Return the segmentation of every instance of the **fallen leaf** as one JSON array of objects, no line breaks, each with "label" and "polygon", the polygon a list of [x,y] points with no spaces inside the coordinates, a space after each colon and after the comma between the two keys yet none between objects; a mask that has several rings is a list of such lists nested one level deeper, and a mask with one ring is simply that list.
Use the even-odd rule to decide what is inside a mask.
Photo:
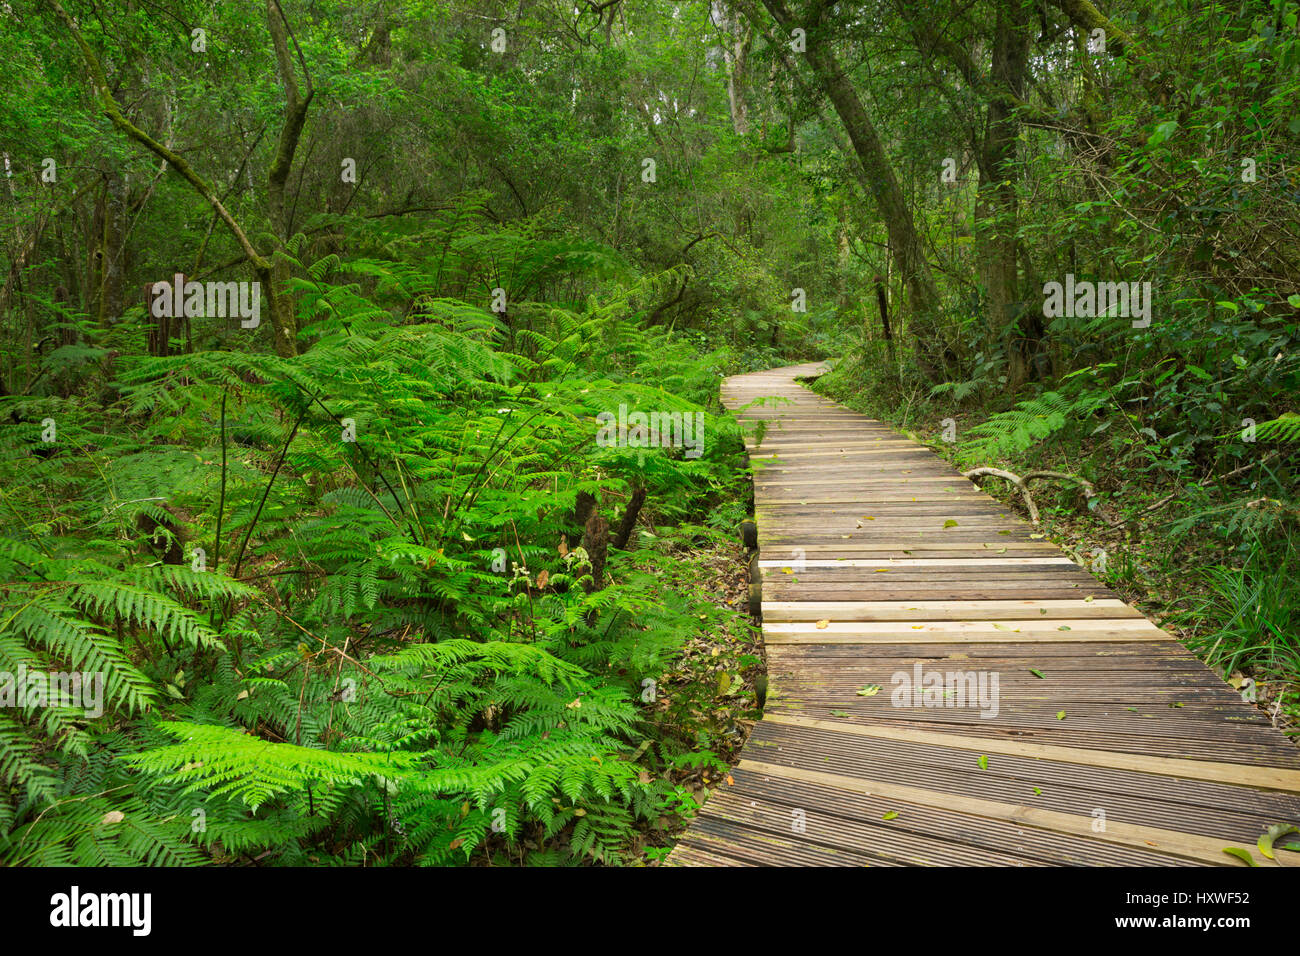
[{"label": "fallen leaf", "polygon": [[1300,827],[1289,824],[1277,824],[1272,826],[1258,838],[1257,845],[1261,853],[1271,860],[1275,859],[1273,848],[1276,840],[1290,833],[1300,833]]},{"label": "fallen leaf", "polygon": [[1066,711],[1061,709],[1056,715],[1056,719],[1060,720],[1064,720],[1066,717]]},{"label": "fallen leaf", "polygon": [[538,574],[536,583],[537,589],[545,588],[549,580],[549,575],[548,571],[544,569]]},{"label": "fallen leaf", "polygon": [[952,519],[949,519],[944,522],[943,527],[945,529],[953,527],[958,527],[959,525],[957,521]]},{"label": "fallen leaf", "polygon": [[978,758],[977,763],[981,770],[988,770],[988,758],[986,755],[982,755]]},{"label": "fallen leaf", "polygon": [[1251,854],[1245,849],[1238,847],[1226,847],[1222,849],[1224,853],[1238,858],[1244,861],[1249,866],[1254,867],[1258,866]]},{"label": "fallen leaf", "polygon": [[1039,670],[1030,667],[1029,672],[1036,677],[1041,679],[1045,679],[1044,674]]},{"label": "fallen leaf", "polygon": [[888,821],[896,818],[900,815],[895,811],[888,811],[882,816],[882,820]]},{"label": "fallen leaf", "polygon": [[124,819],[124,813],[117,810],[107,812],[103,815],[100,821],[101,825],[111,825],[121,823]]},{"label": "fallen leaf", "polygon": [[857,691],[857,696],[872,697],[879,693],[881,689],[880,685],[876,685],[866,685]]},{"label": "fallen leaf", "polygon": [[816,629],[826,629],[830,623],[828,619],[824,619],[816,622]]}]

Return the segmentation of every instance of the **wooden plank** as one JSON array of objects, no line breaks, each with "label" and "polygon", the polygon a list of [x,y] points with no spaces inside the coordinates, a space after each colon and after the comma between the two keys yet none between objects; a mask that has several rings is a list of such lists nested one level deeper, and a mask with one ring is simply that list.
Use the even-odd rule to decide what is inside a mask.
[{"label": "wooden plank", "polygon": [[[1070,567],[1080,567],[1064,555],[1058,558],[888,558],[883,561],[864,561],[860,558],[834,558],[829,561],[802,561],[803,567],[957,567],[996,568],[1017,567],[1027,564],[1038,567],[1048,564],[1063,564]],[[758,567],[787,567],[790,562],[778,561],[758,561]]]},{"label": "wooden plank", "polygon": [[925,743],[979,752],[1020,756],[1093,766],[1124,769],[1184,778],[1219,782],[1300,794],[1300,771],[1215,762],[1173,759],[1033,744],[989,738],[978,738],[895,728],[849,725],[787,715],[773,715],[764,719],[795,726],[811,727],[853,735]]},{"label": "wooden plank", "polygon": [[907,630],[928,634],[938,633],[951,636],[973,634],[1013,633],[1022,635],[1016,640],[1039,639],[1038,632],[1067,630],[1085,633],[1098,631],[1119,632],[1133,632],[1135,640],[1140,633],[1153,632],[1163,640],[1173,640],[1170,636],[1142,617],[1111,620],[1084,618],[1060,619],[1044,622],[1031,618],[1024,620],[983,620],[929,621],[907,624],[905,631],[900,625],[905,622],[885,621],[764,622],[764,635],[788,634],[869,636],[884,633],[901,633],[908,638]]},{"label": "wooden plank", "polygon": [[[883,796],[923,806],[949,809],[1045,830],[1134,847],[1153,847],[1175,856],[1223,865],[1226,859],[1242,866],[1248,865],[1224,853],[1222,841],[1166,829],[1107,820],[1104,830],[1094,830],[1094,818],[1067,814],[1023,805],[1015,805],[930,791],[919,788],[770,764],[752,760],[742,760],[738,766],[756,773],[798,780],[875,796]],[[1290,866],[1300,865],[1300,854],[1277,850],[1275,854]],[[1244,847],[1258,865],[1275,865],[1254,847]]]},{"label": "wooden plank", "polygon": [[1081,600],[895,601],[762,601],[763,622],[836,621],[950,621],[995,620],[1004,621],[1033,619],[1058,620],[1062,618],[1128,618],[1141,616],[1139,612],[1118,599],[1103,598],[1088,602]]}]

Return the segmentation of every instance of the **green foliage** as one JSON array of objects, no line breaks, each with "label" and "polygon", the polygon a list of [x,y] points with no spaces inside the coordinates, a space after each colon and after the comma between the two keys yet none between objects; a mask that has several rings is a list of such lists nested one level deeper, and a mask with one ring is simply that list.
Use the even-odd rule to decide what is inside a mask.
[{"label": "green foliage", "polygon": [[1283,443],[1300,441],[1300,414],[1292,412],[1287,412],[1277,418],[1257,424],[1255,430],[1255,439],[1258,441]]},{"label": "green foliage", "polygon": [[[1297,608],[1295,600],[1296,565],[1294,547],[1289,548],[1283,561],[1277,564],[1265,550],[1255,547],[1239,567],[1212,566],[1198,572],[1204,584],[1204,592],[1193,599],[1179,617],[1194,635],[1194,644],[1211,662],[1229,672],[1249,667],[1266,674],[1293,674],[1300,670],[1300,642],[1297,638]],[[1204,621],[1216,622],[1212,627],[1202,626]]]},{"label": "green foliage", "polygon": [[968,459],[984,461],[1017,457],[1036,442],[1047,438],[1076,422],[1086,420],[1105,400],[1105,395],[1092,392],[1073,399],[1054,391],[1047,391],[1039,396],[1018,403],[1013,408],[990,416],[986,421],[967,430],[968,439],[961,448]]},{"label": "green foliage", "polygon": [[[716,401],[717,362],[636,318],[665,282],[631,275],[610,251],[585,241],[462,232],[442,263],[458,276],[480,270],[479,256],[511,256],[520,288],[544,286],[565,275],[594,289],[579,306],[521,302],[508,327],[482,303],[452,298],[419,265],[391,259],[297,258],[300,309],[311,348],[295,358],[221,351],[123,359],[108,408],[49,397],[0,399],[0,414],[57,421],[57,439],[43,444],[38,427],[18,426],[3,442],[4,506],[22,518],[20,531],[0,540],[0,670],[87,671],[104,675],[103,714],[33,705],[0,713],[1,855],[14,862],[176,865],[259,857],[276,862],[456,863],[486,854],[517,862],[622,862],[642,846],[681,798],[668,779],[678,739],[647,752],[646,735],[660,735],[640,694],[643,678],[658,679],[704,626],[698,598],[664,589],[656,569],[671,561],[671,524],[705,517],[715,494],[730,498],[739,442],[735,424],[704,409]],[[611,552],[599,587],[573,511],[578,492],[592,493],[611,524],[635,487],[662,534]],[[657,447],[599,443],[596,415],[622,406],[702,417],[703,455],[690,458],[682,441]]]}]

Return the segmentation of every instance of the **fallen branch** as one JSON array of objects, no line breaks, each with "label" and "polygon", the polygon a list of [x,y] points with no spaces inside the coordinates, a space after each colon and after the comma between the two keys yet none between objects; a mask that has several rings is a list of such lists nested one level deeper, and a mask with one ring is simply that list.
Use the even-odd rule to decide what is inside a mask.
[{"label": "fallen branch", "polygon": [[1030,471],[1021,476],[1002,469],[991,467],[979,467],[964,472],[963,477],[970,479],[989,476],[1002,478],[1015,485],[1023,496],[1032,524],[1039,525],[1039,513],[1028,487],[1030,481],[1041,479],[1061,480],[1074,482],[1081,486],[1086,498],[1090,500],[1098,496],[1091,482],[1078,476],[1052,471]]},{"label": "fallen branch", "polygon": [[[1196,483],[1195,487],[1202,487],[1213,481],[1222,482],[1254,467],[1265,463],[1278,455],[1280,451],[1276,450],[1259,459],[1247,463],[1219,476],[1207,476]],[[1173,501],[1184,489],[1180,488],[1149,506],[1138,512],[1130,518],[1125,519],[1123,523],[1135,520],[1149,514]],[[1252,501],[1251,506],[1257,503]]]}]

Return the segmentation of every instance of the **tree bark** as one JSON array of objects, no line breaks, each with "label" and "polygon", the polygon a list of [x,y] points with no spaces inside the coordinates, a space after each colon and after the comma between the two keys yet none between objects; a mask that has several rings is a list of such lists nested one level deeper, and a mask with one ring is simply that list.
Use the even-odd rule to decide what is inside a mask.
[{"label": "tree bark", "polygon": [[624,550],[630,538],[646,498],[647,490],[644,486],[638,486],[634,491],[627,505],[614,538],[613,545],[616,550]]}]

